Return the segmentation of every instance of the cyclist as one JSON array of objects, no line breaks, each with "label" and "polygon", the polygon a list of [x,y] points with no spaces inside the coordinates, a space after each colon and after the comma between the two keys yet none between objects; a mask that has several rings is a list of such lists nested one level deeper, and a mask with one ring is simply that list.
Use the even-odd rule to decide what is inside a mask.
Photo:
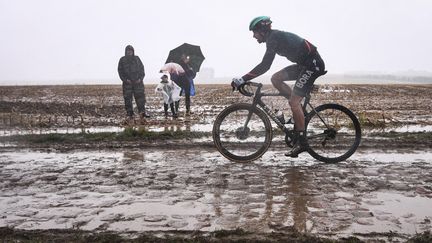
[{"label": "cyclist", "polygon": [[[293,33],[272,29],[271,26],[272,22],[268,16],[260,16],[253,19],[250,23],[249,30],[253,32],[253,37],[260,43],[266,42],[266,51],[262,60],[254,69],[240,78],[234,78],[231,84],[234,89],[238,88],[242,84],[265,73],[271,66],[276,54],[283,56],[295,64],[288,66],[274,74],[271,78],[271,82],[276,89],[288,99],[293,115],[296,137],[292,150],[284,155],[297,158],[298,154],[306,150],[305,127],[305,121],[303,111],[301,105],[301,101],[312,88],[313,84],[317,77],[325,74],[325,65],[318,52],[316,47],[306,40]],[[296,80],[293,90],[283,81]]]}]

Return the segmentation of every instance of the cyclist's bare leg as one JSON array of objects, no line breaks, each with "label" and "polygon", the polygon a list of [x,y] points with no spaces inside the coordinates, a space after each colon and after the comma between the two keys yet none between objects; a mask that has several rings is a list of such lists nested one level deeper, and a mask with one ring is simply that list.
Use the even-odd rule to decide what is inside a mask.
[{"label": "cyclist's bare leg", "polygon": [[289,76],[285,69],[283,69],[279,71],[272,75],[271,80],[272,83],[275,88],[288,99],[291,97],[292,90],[291,89],[284,81],[288,81],[289,80]]},{"label": "cyclist's bare leg", "polygon": [[295,127],[296,134],[297,138],[297,141],[295,142],[291,151],[285,154],[287,156],[294,157],[298,157],[298,155],[302,152],[306,151],[305,131],[305,122],[304,115],[301,104],[301,100],[304,98],[293,93],[289,100],[289,104],[290,104],[293,116]]},{"label": "cyclist's bare leg", "polygon": [[285,154],[286,156],[297,157],[299,153],[305,151],[304,143],[305,143],[304,139],[305,121],[303,112],[301,104],[302,97],[294,94],[291,89],[284,81],[292,80],[294,76],[299,76],[292,73],[290,74],[290,70],[296,73],[297,66],[293,65],[278,72],[273,75],[271,79],[273,86],[278,89],[280,93],[284,95],[289,99],[289,103],[292,111],[294,122],[294,126],[297,133],[298,139],[294,145],[293,149],[289,152]]},{"label": "cyclist's bare leg", "polygon": [[296,131],[304,131],[305,129],[305,122],[304,115],[301,104],[301,100],[304,98],[302,97],[294,94],[290,97],[289,102],[292,112]]}]

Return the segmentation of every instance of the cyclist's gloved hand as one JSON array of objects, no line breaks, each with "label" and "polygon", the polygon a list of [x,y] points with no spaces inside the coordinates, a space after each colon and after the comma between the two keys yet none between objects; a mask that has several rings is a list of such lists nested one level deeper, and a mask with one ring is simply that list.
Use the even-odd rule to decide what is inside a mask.
[{"label": "cyclist's gloved hand", "polygon": [[233,78],[231,84],[231,85],[233,89],[233,91],[237,89],[238,89],[238,87],[244,83],[246,82],[242,79],[244,78]]}]

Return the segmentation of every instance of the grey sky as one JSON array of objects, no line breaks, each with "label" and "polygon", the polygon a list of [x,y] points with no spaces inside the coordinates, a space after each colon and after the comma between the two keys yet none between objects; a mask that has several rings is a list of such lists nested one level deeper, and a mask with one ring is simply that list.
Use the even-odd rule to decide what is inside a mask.
[{"label": "grey sky", "polygon": [[[201,46],[206,58],[203,67],[214,68],[216,76],[230,77],[243,75],[259,63],[265,50],[265,44],[259,45],[248,30],[248,24],[253,17],[266,14],[273,19],[273,28],[293,32],[307,39],[317,46],[331,74],[358,71],[399,72],[413,69],[432,72],[432,62],[430,58],[432,51],[432,1],[428,0],[311,0],[307,1],[289,0],[253,0],[243,1],[223,0],[213,1],[191,0],[162,0],[158,1],[130,0],[0,0],[0,84],[14,84],[24,81],[51,81],[58,84],[65,80],[118,80],[117,65],[126,45],[132,44],[146,67],[146,80],[159,77],[158,71],[167,57],[169,50],[185,42]],[[268,74],[290,64],[286,59],[278,56]]]}]

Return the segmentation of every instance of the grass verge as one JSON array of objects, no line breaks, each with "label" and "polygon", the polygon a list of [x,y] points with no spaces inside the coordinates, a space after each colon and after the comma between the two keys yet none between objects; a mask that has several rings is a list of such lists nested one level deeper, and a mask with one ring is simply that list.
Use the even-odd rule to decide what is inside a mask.
[{"label": "grass verge", "polygon": [[140,128],[127,128],[120,132],[117,133],[113,132],[87,133],[86,132],[74,134],[53,133],[49,134],[39,134],[17,135],[3,137],[5,141],[16,142],[23,142],[39,144],[48,143],[72,143],[95,142],[123,141],[144,140],[161,140],[184,139],[203,138],[201,137],[211,136],[211,133],[186,131],[166,131],[158,132],[150,131]]}]

